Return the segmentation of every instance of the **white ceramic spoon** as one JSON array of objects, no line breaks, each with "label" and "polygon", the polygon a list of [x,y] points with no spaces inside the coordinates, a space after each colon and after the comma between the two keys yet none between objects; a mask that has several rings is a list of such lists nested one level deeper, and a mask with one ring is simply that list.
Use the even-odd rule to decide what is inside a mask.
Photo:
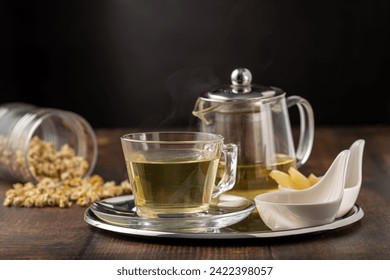
[{"label": "white ceramic spoon", "polygon": [[[347,168],[346,180],[344,188],[344,193],[341,205],[336,218],[342,217],[350,211],[354,205],[357,199],[360,190],[362,179],[362,167],[363,153],[365,142],[363,139],[358,139],[349,147],[350,155]],[[302,190],[289,189],[279,185],[278,187],[280,191],[293,192]]]},{"label": "white ceramic spoon", "polygon": [[261,194],[255,197],[256,206],[261,217],[265,224],[272,230],[285,230],[315,226],[333,222],[337,214],[340,207],[344,192],[344,187],[346,179],[347,167],[350,151],[344,149],[336,158],[326,173],[316,184],[309,188],[304,190],[296,191],[277,192]]},{"label": "white ceramic spoon", "polygon": [[359,139],[352,144],[350,148],[350,156],[347,168],[347,172],[345,185],[344,190],[344,194],[340,208],[338,212],[337,217],[338,218],[342,217],[350,211],[354,205],[357,199],[358,195],[360,191],[362,180],[362,169],[363,153],[365,142],[363,139]]}]

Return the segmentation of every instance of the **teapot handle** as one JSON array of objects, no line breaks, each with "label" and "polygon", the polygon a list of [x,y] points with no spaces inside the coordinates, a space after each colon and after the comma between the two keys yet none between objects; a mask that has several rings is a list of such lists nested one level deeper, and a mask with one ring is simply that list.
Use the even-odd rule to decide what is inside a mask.
[{"label": "teapot handle", "polygon": [[288,109],[296,104],[299,110],[300,120],[300,133],[298,145],[296,150],[296,154],[297,166],[298,167],[302,166],[308,159],[312,149],[314,137],[314,116],[312,108],[309,102],[305,99],[299,96],[290,96],[286,98],[287,104]]}]

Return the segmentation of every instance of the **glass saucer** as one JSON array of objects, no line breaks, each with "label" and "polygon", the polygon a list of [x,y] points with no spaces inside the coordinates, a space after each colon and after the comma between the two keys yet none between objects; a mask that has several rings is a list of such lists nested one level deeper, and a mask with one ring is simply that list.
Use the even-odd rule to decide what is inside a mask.
[{"label": "glass saucer", "polygon": [[255,209],[255,205],[254,201],[243,197],[234,195],[223,194],[217,198],[211,201],[209,211],[198,216],[186,217],[147,218],[138,216],[135,209],[132,195],[116,197],[103,200],[97,204],[92,204],[89,208],[97,218],[108,224],[129,228],[150,230],[181,231],[183,230],[193,232],[209,232],[213,230],[230,226],[239,222],[247,217]]}]

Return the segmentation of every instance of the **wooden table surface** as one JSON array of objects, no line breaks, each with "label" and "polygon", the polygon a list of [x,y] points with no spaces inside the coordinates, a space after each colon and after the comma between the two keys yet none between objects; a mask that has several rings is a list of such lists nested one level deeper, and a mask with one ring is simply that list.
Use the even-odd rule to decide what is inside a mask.
[{"label": "wooden table surface", "polygon": [[[155,239],[142,238],[117,234],[90,226],[82,219],[86,208],[75,205],[67,209],[53,208],[21,208],[0,206],[0,259],[61,259],[65,260],[76,259],[251,259],[390,259],[390,127],[382,126],[359,127],[316,127],[313,151],[308,161],[301,169],[304,173],[309,172],[323,174],[340,151],[347,148],[357,139],[361,138],[366,140],[363,162],[363,182],[357,203],[364,211],[365,215],[360,221],[342,228],[317,234],[267,240],[261,239],[227,240]],[[107,180],[114,180],[118,182],[127,177],[119,139],[120,135],[132,131],[128,129],[101,129],[96,131],[99,145],[99,157],[94,173],[101,175]],[[0,181],[0,197],[2,202],[5,193],[12,185],[8,182]]]}]

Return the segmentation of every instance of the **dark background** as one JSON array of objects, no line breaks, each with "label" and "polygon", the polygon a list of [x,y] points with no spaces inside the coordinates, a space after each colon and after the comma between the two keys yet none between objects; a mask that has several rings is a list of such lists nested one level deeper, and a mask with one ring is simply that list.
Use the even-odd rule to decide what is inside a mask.
[{"label": "dark background", "polygon": [[290,95],[297,94],[309,100],[315,112],[316,125],[390,124],[390,0],[315,1],[235,0],[139,0],[1,1],[0,8],[1,30],[0,59],[0,103],[19,101],[73,111],[83,116],[95,127],[114,127],[118,126],[141,127],[186,126],[193,124],[192,110],[197,96],[212,86],[230,82],[230,74],[234,68],[245,67],[250,69],[256,84],[279,86]]}]

